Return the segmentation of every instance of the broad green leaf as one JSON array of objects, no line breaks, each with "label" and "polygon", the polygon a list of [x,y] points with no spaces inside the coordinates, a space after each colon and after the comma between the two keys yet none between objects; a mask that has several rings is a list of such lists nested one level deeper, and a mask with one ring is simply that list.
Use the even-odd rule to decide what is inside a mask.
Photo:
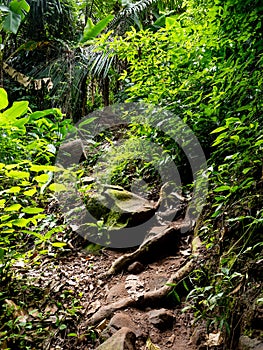
[{"label": "broad green leaf", "polygon": [[47,174],[42,174],[33,178],[39,183],[43,183],[41,184],[46,183],[49,179],[49,175]]},{"label": "broad green leaf", "polygon": [[14,229],[10,229],[12,228],[8,229],[5,229],[0,232],[4,234],[6,233],[9,234],[7,233],[12,233],[16,230]]},{"label": "broad green leaf", "polygon": [[25,179],[23,178],[29,179],[30,174],[29,172],[14,170],[10,170],[12,171],[6,172],[6,176],[11,178],[20,179]]},{"label": "broad green leaf", "polygon": [[67,245],[67,243],[61,242],[55,242],[51,244],[53,245],[52,246],[56,247],[60,247],[58,248],[63,247]]},{"label": "broad green leaf", "polygon": [[80,41],[82,44],[90,40],[95,38],[105,29],[109,22],[111,22],[114,17],[113,15],[109,15],[103,19],[97,23],[98,24],[92,26],[90,21],[88,21],[86,26],[84,29],[84,31],[82,39]]},{"label": "broad green leaf", "polygon": [[28,219],[21,218],[19,219],[13,220],[12,223],[14,226],[22,227],[26,227],[28,225],[29,221]]},{"label": "broad green leaf", "polygon": [[6,214],[8,215],[4,215],[0,216],[0,218],[1,222],[3,222],[9,219],[10,217],[10,215]]},{"label": "broad green leaf", "polygon": [[11,32],[14,34],[16,34],[21,23],[21,17],[20,15],[15,13],[11,11],[9,11],[9,12],[5,17],[3,24],[3,29],[7,32]]},{"label": "broad green leaf", "polygon": [[26,129],[24,125],[27,123],[28,123],[29,119],[29,117],[24,117],[26,118],[22,118],[18,120],[14,123],[13,122],[13,126],[17,127],[17,128],[25,134],[26,133]]},{"label": "broad green leaf", "polygon": [[23,208],[22,211],[23,212],[27,214],[37,214],[43,212],[44,210],[43,208],[35,207],[25,207],[27,208]]},{"label": "broad green leaf", "polygon": [[49,115],[56,115],[61,117],[62,116],[62,112],[57,108],[50,108],[52,109],[47,109],[43,111],[37,111],[30,114],[30,121],[37,120],[40,118],[43,118]]},{"label": "broad green leaf", "polygon": [[32,188],[32,189],[25,191],[24,190],[24,195],[29,196],[29,197],[34,195],[37,191],[36,188]]},{"label": "broad green leaf", "polygon": [[5,109],[8,105],[9,104],[8,99],[7,92],[4,90],[6,89],[0,88],[0,110],[1,110]]},{"label": "broad green leaf", "polygon": [[19,166],[18,164],[8,164],[4,166],[6,167],[5,168],[8,170],[15,168]]},{"label": "broad green leaf", "polygon": [[52,184],[48,187],[51,191],[58,192],[66,191],[67,189],[65,185],[64,184],[54,183]]},{"label": "broad green leaf", "polygon": [[20,15],[23,20],[26,12],[29,12],[30,8],[29,4],[24,0],[14,0],[10,2],[9,6],[11,11],[13,11],[15,13]]},{"label": "broad green leaf", "polygon": [[19,193],[21,189],[22,188],[18,186],[14,186],[12,187],[7,190],[6,189],[6,193],[15,193],[13,194],[18,193]]},{"label": "broad green leaf", "polygon": [[176,17],[170,16],[172,17],[167,17],[165,20],[166,29],[168,30],[177,24],[178,22]]},{"label": "broad green leaf", "polygon": [[[27,113],[28,109],[29,102],[27,101],[19,101],[13,103],[12,107],[11,107],[4,112],[3,111],[2,117],[10,122],[13,121],[26,113]],[[0,126],[1,124],[1,119],[0,121]]]},{"label": "broad green leaf", "polygon": [[5,206],[4,211],[19,211],[21,207],[21,205],[19,204],[14,204],[8,207],[6,207]]}]

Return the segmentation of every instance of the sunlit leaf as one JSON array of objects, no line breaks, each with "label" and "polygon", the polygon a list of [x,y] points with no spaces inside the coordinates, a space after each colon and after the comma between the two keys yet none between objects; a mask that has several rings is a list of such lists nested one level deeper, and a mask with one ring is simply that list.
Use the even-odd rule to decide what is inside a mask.
[{"label": "sunlit leaf", "polygon": [[27,208],[23,208],[22,211],[23,212],[29,214],[37,214],[43,212],[44,210],[43,208],[35,207],[25,207]]},{"label": "sunlit leaf", "polygon": [[61,242],[56,242],[52,243],[53,248],[54,247],[58,247],[59,248],[63,247],[67,245],[67,243]]},{"label": "sunlit leaf", "polygon": [[19,204],[14,204],[10,206],[4,208],[4,211],[19,211],[22,206]]},{"label": "sunlit leaf", "polygon": [[[8,103],[8,99],[7,92],[4,90],[6,89],[0,88],[0,110],[1,110],[5,109],[8,105],[9,101]],[[0,117],[1,119],[1,114]]]}]

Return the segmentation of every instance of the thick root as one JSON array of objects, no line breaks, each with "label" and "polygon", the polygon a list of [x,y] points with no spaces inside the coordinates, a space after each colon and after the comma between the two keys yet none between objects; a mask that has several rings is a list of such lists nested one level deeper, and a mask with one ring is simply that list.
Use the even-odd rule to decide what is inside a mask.
[{"label": "thick root", "polygon": [[153,251],[161,244],[163,244],[172,237],[174,238],[177,236],[179,239],[183,231],[184,235],[186,235],[193,229],[191,221],[178,221],[170,224],[166,226],[161,227],[161,231],[157,234],[147,239],[142,243],[138,249],[131,253],[128,253],[123,255],[114,261],[110,269],[106,272],[106,276],[110,276],[119,272],[125,268],[134,261],[139,260],[146,255],[150,255],[152,251]]},{"label": "thick root", "polygon": [[173,274],[171,276],[164,286],[156,290],[147,292],[141,296],[138,300],[134,300],[134,299],[130,297],[126,297],[118,301],[111,303],[100,308],[87,322],[88,325],[93,325],[97,324],[103,320],[103,319],[111,317],[114,312],[121,309],[128,308],[126,307],[146,306],[162,299],[166,296],[171,292],[173,288],[173,284],[175,284],[179,282],[189,274],[193,270],[196,265],[196,258],[189,261],[177,271]]}]

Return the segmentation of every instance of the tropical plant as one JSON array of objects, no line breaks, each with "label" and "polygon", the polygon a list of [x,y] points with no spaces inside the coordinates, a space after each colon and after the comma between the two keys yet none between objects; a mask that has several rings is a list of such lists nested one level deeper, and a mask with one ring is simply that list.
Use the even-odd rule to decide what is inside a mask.
[{"label": "tropical plant", "polygon": [[[128,61],[128,68],[122,72],[123,94],[128,102],[142,101],[163,106],[182,118],[194,131],[209,158],[210,196],[210,203],[206,212],[195,230],[204,240],[214,260],[216,253],[218,265],[213,265],[217,280],[208,276],[208,288],[202,296],[203,290],[196,290],[191,296],[198,295],[204,302],[201,315],[215,321],[218,327],[231,332],[231,336],[226,332],[226,346],[236,347],[231,342],[238,329],[235,324],[240,315],[234,312],[236,296],[242,293],[255,277],[251,276],[246,280],[234,279],[228,284],[224,282],[231,276],[242,276],[246,259],[250,256],[252,265],[259,261],[261,248],[259,233],[262,228],[262,133],[260,126],[262,122],[262,60],[263,52],[261,28],[262,8],[259,1],[247,1],[241,2],[228,0],[223,7],[219,1],[184,2],[185,12],[166,17],[164,27],[153,33],[150,28],[138,31],[134,29],[127,33],[125,37],[118,37],[110,44],[110,48],[117,54],[120,59]],[[176,126],[171,121],[171,130],[176,130]],[[260,295],[253,291],[253,297],[257,299]],[[209,294],[210,306],[205,301]],[[228,271],[227,276],[221,271]],[[218,314],[224,315],[219,319]]]},{"label": "tropical plant", "polygon": [[[22,101],[14,102],[12,106],[8,108],[9,103],[6,91],[0,88],[0,134],[1,152],[0,175],[1,180],[0,221],[1,235],[0,239],[1,275],[8,273],[6,266],[13,262],[12,260],[21,256],[30,250],[27,245],[34,239],[41,244],[49,240],[54,233],[61,231],[61,226],[54,229],[45,224],[45,231],[41,230],[41,222],[48,221],[49,216],[45,212],[45,207],[49,194],[58,189],[52,183],[53,173],[60,170],[53,165],[56,152],[56,148],[68,129],[69,121],[64,119],[59,109],[52,109],[31,113],[28,101]],[[19,251],[16,247],[17,239],[24,243]]]}]

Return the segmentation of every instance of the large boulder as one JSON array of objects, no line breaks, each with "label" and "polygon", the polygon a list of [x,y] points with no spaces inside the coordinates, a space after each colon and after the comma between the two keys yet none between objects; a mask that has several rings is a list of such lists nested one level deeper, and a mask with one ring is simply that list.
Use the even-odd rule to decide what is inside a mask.
[{"label": "large boulder", "polygon": [[98,220],[103,219],[105,224],[110,230],[137,225],[146,221],[155,214],[156,207],[156,203],[150,201],[124,189],[119,186],[101,185],[97,185],[95,190],[91,190],[86,193],[86,206],[90,213]]}]

